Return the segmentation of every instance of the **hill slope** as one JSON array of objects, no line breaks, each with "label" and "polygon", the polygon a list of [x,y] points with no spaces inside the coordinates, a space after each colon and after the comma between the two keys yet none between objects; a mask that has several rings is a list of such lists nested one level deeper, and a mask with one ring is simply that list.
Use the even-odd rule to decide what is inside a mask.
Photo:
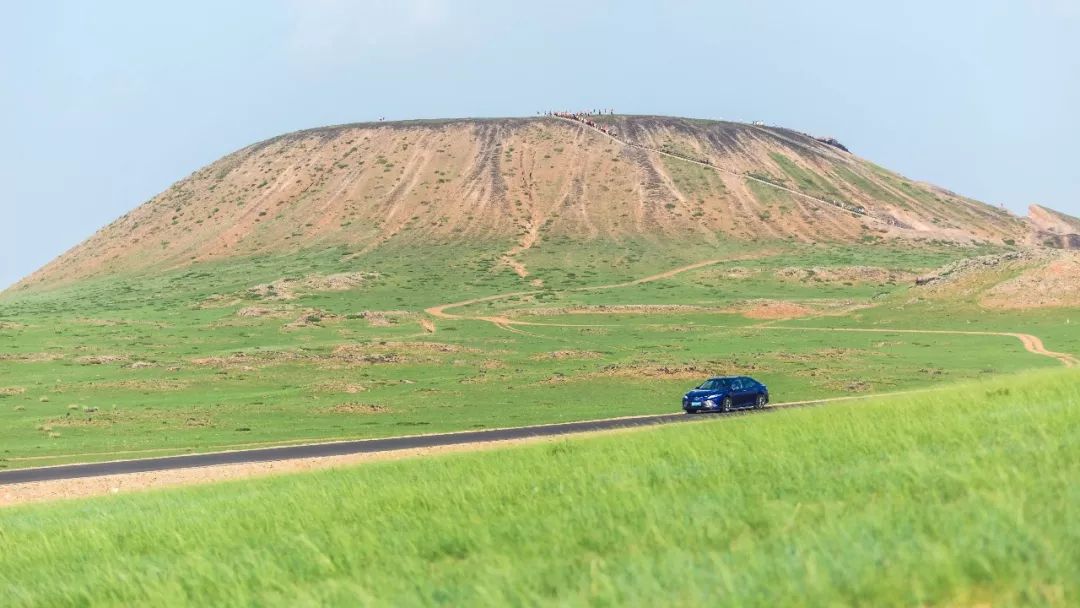
[{"label": "hill slope", "polygon": [[1029,218],[1032,225],[1034,239],[1040,244],[1052,247],[1068,249],[1080,249],[1080,219],[1039,205],[1030,205],[1029,210]]},{"label": "hill slope", "polygon": [[1021,218],[930,185],[912,182],[809,136],[791,130],[734,123],[660,117],[612,116],[594,119],[617,134],[617,140],[578,122],[557,118],[426,121],[348,125],[297,132],[249,146],[198,171],[116,221],[16,286],[49,285],[120,271],[158,271],[208,260],[343,244],[356,254],[381,247],[436,242],[489,243],[504,254],[500,261],[524,276],[529,273],[517,255],[553,235],[580,240],[651,239],[676,245],[689,239],[713,244],[724,238],[868,243],[881,239],[914,239],[996,243],[1023,238],[1028,228]]}]

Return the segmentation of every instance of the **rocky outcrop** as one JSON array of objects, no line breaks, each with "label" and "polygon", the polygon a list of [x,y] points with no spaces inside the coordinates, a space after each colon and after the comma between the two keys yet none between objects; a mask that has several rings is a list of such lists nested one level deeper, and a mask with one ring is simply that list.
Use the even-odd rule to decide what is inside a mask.
[{"label": "rocky outcrop", "polygon": [[850,152],[849,149],[836,139],[831,137],[815,137],[816,140],[826,144],[827,145],[840,149],[846,152]]},{"label": "rocky outcrop", "polygon": [[959,260],[940,268],[929,274],[916,278],[915,282],[916,286],[935,285],[953,282],[963,277],[978,273],[1005,268],[1021,262],[1035,261],[1046,257],[1046,254],[1033,250],[1019,250],[1001,254],[981,256]]}]

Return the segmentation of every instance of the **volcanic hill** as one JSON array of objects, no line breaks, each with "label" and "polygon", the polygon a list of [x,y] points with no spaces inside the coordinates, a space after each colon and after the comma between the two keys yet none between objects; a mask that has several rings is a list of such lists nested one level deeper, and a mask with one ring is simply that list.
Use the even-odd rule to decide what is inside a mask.
[{"label": "volcanic hill", "polygon": [[715,243],[724,240],[871,243],[889,240],[997,245],[1028,240],[1029,223],[1005,211],[890,172],[825,141],[792,130],[739,123],[650,116],[605,116],[589,118],[602,129],[558,117],[421,121],[343,125],[295,132],[249,146],[197,171],[103,229],[20,283],[16,289],[57,284],[88,277],[127,271],[158,271],[210,260],[339,245],[361,254],[385,246],[418,247],[430,242],[489,243],[503,254],[499,261],[525,277],[529,272],[518,255],[550,237],[591,240],[649,239],[658,241]]}]

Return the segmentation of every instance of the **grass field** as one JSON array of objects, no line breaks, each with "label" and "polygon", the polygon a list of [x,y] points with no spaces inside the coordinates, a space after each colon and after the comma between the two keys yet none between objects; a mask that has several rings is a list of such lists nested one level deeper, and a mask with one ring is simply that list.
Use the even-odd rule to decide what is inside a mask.
[{"label": "grass field", "polygon": [[[503,243],[488,248],[432,245],[426,257],[386,249],[362,256],[340,248],[204,264],[154,277],[124,276],[89,281],[49,292],[5,295],[0,301],[0,467],[8,468],[311,440],[397,435],[671,411],[682,391],[711,374],[744,372],[766,381],[779,401],[915,388],[1061,364],[1025,351],[1015,338],[995,336],[827,332],[820,328],[933,329],[1027,332],[1042,336],[1050,349],[1080,353],[1080,320],[1074,308],[1024,312],[990,312],[962,299],[932,300],[910,294],[908,274],[981,251],[955,247],[888,248],[797,245],[784,242],[662,249],[649,242],[569,244],[552,241],[522,256],[542,286],[534,286],[496,263]],[[799,305],[808,317],[790,320],[752,318],[746,311],[761,301]],[[432,319],[422,311],[430,306],[514,291],[530,293],[448,310],[464,319]],[[868,266],[886,270],[881,278],[822,278],[822,269]],[[603,289],[711,258],[724,261],[653,282]],[[492,314],[543,324],[507,330],[468,317]],[[345,272],[360,273],[355,283],[332,288],[310,280]],[[786,271],[817,268],[817,274],[786,276]]]},{"label": "grass field", "polygon": [[1075,516],[1080,480],[1080,373],[1062,369],[949,386],[939,391],[738,417],[533,446],[368,465],[349,469],[0,511],[0,588],[5,606],[78,605],[717,605],[1030,605],[1069,606],[1080,602],[1080,521]]}]

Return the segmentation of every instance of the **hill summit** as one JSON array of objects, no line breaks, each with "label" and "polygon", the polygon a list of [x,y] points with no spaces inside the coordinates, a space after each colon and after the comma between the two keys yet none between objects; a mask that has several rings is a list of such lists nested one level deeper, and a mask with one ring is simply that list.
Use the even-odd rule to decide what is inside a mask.
[{"label": "hill summit", "polygon": [[251,145],[199,170],[106,227],[23,281],[18,289],[125,271],[153,271],[223,258],[295,251],[306,248],[341,245],[360,253],[388,246],[420,247],[429,242],[489,242],[503,253],[499,261],[525,277],[529,272],[517,256],[546,239],[644,239],[717,243],[722,240],[869,243],[891,240],[1002,244],[1028,239],[1029,224],[1007,212],[932,185],[913,181],[852,155],[838,142],[782,128],[738,123],[653,116],[566,116],[527,118],[439,120],[353,124],[300,131]]}]

